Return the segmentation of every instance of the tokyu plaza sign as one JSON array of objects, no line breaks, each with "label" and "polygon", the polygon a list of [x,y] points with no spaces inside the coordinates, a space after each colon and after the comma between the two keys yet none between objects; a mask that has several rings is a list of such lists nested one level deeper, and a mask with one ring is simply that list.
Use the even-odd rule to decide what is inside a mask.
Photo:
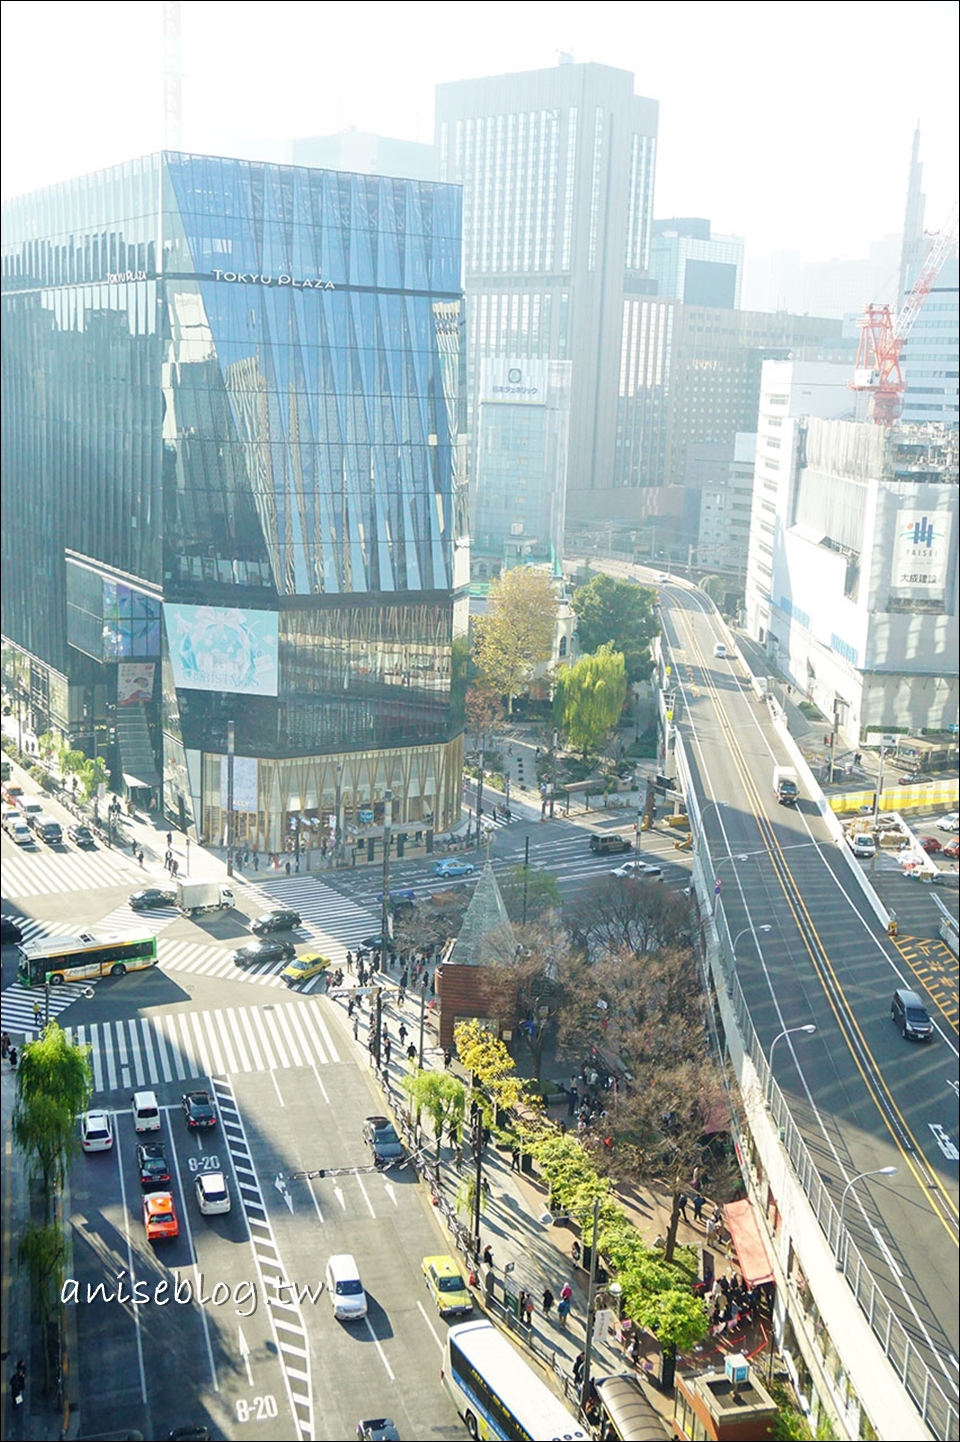
[{"label": "tokyu plaza sign", "polygon": [[210,272],[215,280],[229,283],[254,284],[270,287],[288,287],[296,289],[308,289],[331,290],[336,289],[333,283],[320,277],[300,279],[284,273],[273,276],[264,275],[259,273],[240,273],[215,269]]}]

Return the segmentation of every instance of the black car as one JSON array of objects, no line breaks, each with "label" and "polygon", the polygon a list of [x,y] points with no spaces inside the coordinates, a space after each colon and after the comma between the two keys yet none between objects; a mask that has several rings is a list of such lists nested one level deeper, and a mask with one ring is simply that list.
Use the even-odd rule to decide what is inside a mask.
[{"label": "black car", "polygon": [[291,930],[301,925],[301,916],[295,909],[274,909],[255,919],[250,925],[251,932],[259,936],[278,931]]},{"label": "black car", "polygon": [[213,1127],[216,1123],[217,1118],[209,1092],[198,1090],[182,1095],[182,1106],[186,1123],[189,1129],[202,1129]]},{"label": "black car", "polygon": [[262,939],[247,944],[231,953],[231,959],[235,965],[242,966],[256,965],[280,961],[286,962],[293,959],[296,954],[294,945],[288,942],[274,939]]},{"label": "black car", "polygon": [[137,1146],[137,1163],[139,1168],[141,1189],[145,1190],[167,1188],[171,1179],[170,1169],[163,1144],[158,1143],[142,1143]]},{"label": "black car", "polygon": [[158,888],[146,888],[131,894],[128,899],[128,903],[133,910],[138,911],[166,907],[173,907],[175,903],[175,893]]},{"label": "black car", "polygon": [[363,1127],[363,1137],[371,1148],[376,1166],[381,1167],[387,1162],[401,1158],[404,1154],[402,1145],[393,1125],[388,1118],[381,1116],[371,1116],[366,1118]]},{"label": "black car", "polygon": [[19,943],[22,939],[22,930],[12,917],[3,915],[0,921],[0,944]]},{"label": "black car", "polygon": [[400,1442],[400,1434],[393,1420],[389,1418],[364,1419],[358,1423],[357,1436],[360,1442]]},{"label": "black car", "polygon": [[77,824],[68,828],[67,833],[68,839],[82,849],[96,849],[96,840],[90,828],[83,824]]}]

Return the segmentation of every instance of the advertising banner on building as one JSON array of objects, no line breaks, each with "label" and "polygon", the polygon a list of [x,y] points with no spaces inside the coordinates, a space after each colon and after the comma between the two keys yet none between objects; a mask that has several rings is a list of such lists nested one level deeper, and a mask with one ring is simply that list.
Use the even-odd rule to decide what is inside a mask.
[{"label": "advertising banner on building", "polygon": [[952,536],[953,516],[945,511],[928,511],[900,508],[897,512],[891,590],[896,596],[920,599],[935,599],[944,596],[947,586]]},{"label": "advertising banner on building", "polygon": [[[233,760],[233,812],[256,813],[258,808],[258,760],[254,757],[235,756]],[[229,758],[224,754],[221,758],[220,773],[220,805],[225,812],[228,808],[229,772]]]},{"label": "advertising banner on building", "polygon": [[275,697],[278,693],[278,617],[276,613],[225,607],[163,604],[167,643],[175,684],[178,688]]},{"label": "advertising banner on building", "polygon": [[481,362],[480,404],[498,403],[546,406],[548,397],[549,362],[541,360],[513,360],[501,358],[485,358]]},{"label": "advertising banner on building", "polygon": [[155,667],[153,663],[138,663],[120,662],[117,667],[117,707],[125,707],[147,702],[152,699]]}]

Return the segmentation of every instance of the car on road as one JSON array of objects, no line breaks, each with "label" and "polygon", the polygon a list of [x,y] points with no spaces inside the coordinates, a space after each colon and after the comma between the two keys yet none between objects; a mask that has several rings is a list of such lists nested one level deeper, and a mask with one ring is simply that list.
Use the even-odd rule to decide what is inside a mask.
[{"label": "car on road", "polygon": [[4,804],[0,817],[0,825],[2,825],[4,831],[8,831],[10,826],[14,823],[22,820],[19,810],[15,807],[10,805]]},{"label": "car on road", "polygon": [[128,898],[128,903],[133,910],[138,911],[175,906],[176,898],[173,892],[159,888],[149,887],[134,892]]},{"label": "car on road", "polygon": [[86,1112],[81,1118],[80,1133],[82,1150],[86,1152],[106,1151],[113,1147],[114,1141],[112,1120],[108,1112]]},{"label": "car on road", "polygon": [[148,1192],[143,1198],[143,1216],[147,1241],[153,1241],[177,1238],[179,1234],[179,1225],[172,1194],[167,1191]]},{"label": "car on road", "polygon": [[590,838],[589,845],[592,852],[602,855],[617,854],[627,851],[632,850],[633,846],[632,840],[616,833],[593,833]]},{"label": "car on road", "polygon": [[401,1442],[400,1434],[394,1421],[390,1418],[379,1418],[362,1420],[358,1422],[357,1435],[359,1442]]},{"label": "car on road", "polygon": [[15,806],[20,797],[24,795],[22,787],[14,783],[7,782],[3,784],[0,790],[0,795],[4,803],[10,806]]},{"label": "car on road", "polygon": [[22,930],[15,920],[4,914],[0,920],[0,945],[22,942]]},{"label": "car on road", "polygon": [[10,836],[17,846],[32,846],[35,838],[25,820],[20,819],[10,823],[7,829]]},{"label": "car on road", "polygon": [[382,1167],[389,1161],[393,1161],[403,1157],[404,1153],[402,1144],[393,1125],[386,1116],[370,1116],[365,1119],[363,1126],[363,1137],[372,1150],[375,1166]]},{"label": "car on road", "polygon": [[455,1260],[449,1255],[424,1256],[421,1265],[426,1284],[441,1316],[462,1315],[473,1311],[474,1303],[472,1295]]},{"label": "car on road", "polygon": [[656,865],[638,860],[631,860],[614,869],[611,874],[617,878],[650,879],[659,878],[663,876],[662,868]]},{"label": "car on road", "polygon": [[713,649],[713,654],[714,658],[723,659],[727,658],[727,650],[725,644],[719,642],[714,644]]},{"label": "car on road", "polygon": [[219,1215],[227,1213],[231,1210],[231,1200],[227,1182],[223,1172],[201,1172],[195,1179],[195,1192],[200,1212],[205,1215]]},{"label": "car on road", "polygon": [[209,1093],[205,1090],[196,1090],[184,1094],[182,1098],[182,1108],[188,1129],[194,1130],[205,1129],[215,1126],[217,1121],[216,1111]]},{"label": "car on road", "polygon": [[657,577],[658,584],[666,584],[670,583],[670,577],[668,573],[660,572]]},{"label": "car on road", "polygon": [[81,849],[96,849],[96,839],[89,827],[83,824],[75,824],[67,829],[67,838]]},{"label": "car on road", "polygon": [[293,960],[296,954],[294,945],[285,941],[274,939],[259,939],[233,951],[230,956],[231,961],[238,966],[250,966],[280,961],[287,962]]},{"label": "car on road", "polygon": [[918,840],[920,848],[927,854],[935,854],[941,852],[942,848],[942,844],[937,838],[930,836],[921,836]]},{"label": "car on road", "polygon": [[932,1038],[933,1028],[929,1015],[918,993],[906,988],[898,988],[894,993],[891,1004],[891,1019],[900,1031],[903,1038],[929,1042]]},{"label": "car on road", "polygon": [[158,1189],[165,1189],[169,1184],[171,1177],[169,1164],[163,1143],[142,1143],[137,1145],[137,1162],[139,1170],[141,1188],[145,1190]]},{"label": "car on road", "polygon": [[457,859],[439,860],[434,867],[434,875],[443,878],[468,876],[474,874],[475,864]]},{"label": "car on road", "polygon": [[301,953],[283,969],[280,974],[281,978],[287,986],[294,986],[309,980],[322,973],[331,965],[330,959],[319,953]]},{"label": "car on road", "polygon": [[[378,934],[366,937],[360,943],[360,949],[368,951],[381,951],[384,945],[382,935]],[[389,938],[386,943],[388,947],[393,944]]]},{"label": "car on road", "polygon": [[960,851],[960,838],[954,838],[942,847],[942,855],[952,860],[956,860]]},{"label": "car on road", "polygon": [[960,813],[955,812],[948,813],[941,817],[934,823],[938,829],[953,833],[960,833]]},{"label": "car on road", "polygon": [[260,936],[279,931],[291,930],[301,925],[301,918],[298,911],[288,908],[282,908],[269,911],[250,922],[250,929],[253,934]]}]

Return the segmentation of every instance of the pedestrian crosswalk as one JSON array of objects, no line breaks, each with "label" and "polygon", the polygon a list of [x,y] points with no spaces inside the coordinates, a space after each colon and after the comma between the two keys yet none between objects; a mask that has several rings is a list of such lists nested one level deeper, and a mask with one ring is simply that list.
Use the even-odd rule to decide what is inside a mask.
[{"label": "pedestrian crosswalk", "polygon": [[0,887],[3,896],[9,899],[93,890],[138,882],[142,883],[144,871],[121,852],[102,847],[95,851],[51,851],[47,846],[29,851],[19,850],[16,854],[4,857]]},{"label": "pedestrian crosswalk", "polygon": [[300,913],[304,928],[308,931],[320,950],[338,962],[343,961],[347,949],[354,949],[366,937],[379,928],[379,910],[370,905],[363,905],[314,874],[302,874],[279,878],[270,882],[268,887],[256,883],[244,882],[240,884],[241,906],[246,910],[268,910],[280,905],[293,907]]},{"label": "pedestrian crosswalk", "polygon": [[0,1028],[16,1037],[22,1034],[29,1040],[41,1029],[47,1019],[54,1020],[62,1012],[83,996],[84,990],[94,983],[75,984],[69,983],[56,987],[51,987],[48,1000],[43,990],[25,988],[18,981],[0,995]]},{"label": "pedestrian crosswalk", "polygon": [[126,903],[122,903],[93,927],[94,934],[100,937],[135,937],[158,936],[169,925],[180,917],[180,913],[172,906],[141,911],[135,911]]},{"label": "pedestrian crosswalk", "polygon": [[90,1046],[94,1094],[225,1075],[324,1065],[340,1062],[337,1046],[316,1005],[292,1003],[288,1005],[155,1013],[120,1021],[93,1023],[71,1029],[71,1040]]}]

